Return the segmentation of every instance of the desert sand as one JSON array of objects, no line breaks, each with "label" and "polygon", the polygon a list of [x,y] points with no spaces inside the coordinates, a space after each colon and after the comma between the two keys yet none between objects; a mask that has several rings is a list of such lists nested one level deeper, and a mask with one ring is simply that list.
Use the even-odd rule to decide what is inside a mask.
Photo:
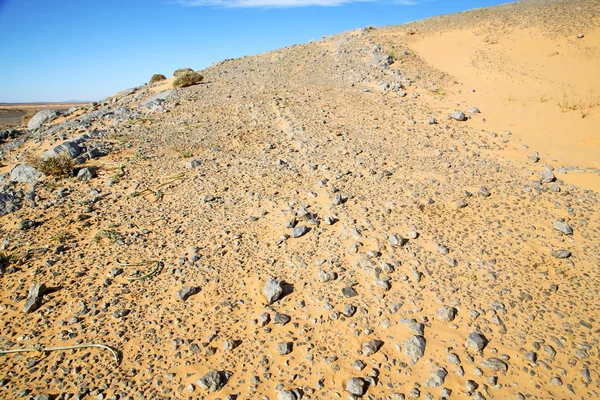
[{"label": "desert sand", "polygon": [[[0,143],[5,184],[0,195],[0,238],[5,260],[0,277],[0,351],[98,344],[114,348],[91,348],[0,354],[0,396],[4,398],[177,399],[441,399],[586,399],[599,398],[600,170],[600,4],[594,0],[524,1],[389,27],[360,29],[254,56],[222,61],[201,71],[204,83],[174,90],[171,80],[122,91],[77,113],[55,119]],[[14,167],[50,151],[67,148],[77,152],[76,177],[27,176]]]}]

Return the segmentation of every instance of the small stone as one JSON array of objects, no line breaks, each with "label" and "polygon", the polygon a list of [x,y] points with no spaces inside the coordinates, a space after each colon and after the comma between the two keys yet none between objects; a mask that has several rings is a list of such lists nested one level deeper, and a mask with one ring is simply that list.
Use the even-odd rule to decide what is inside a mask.
[{"label": "small stone", "polygon": [[585,37],[586,36],[582,33],[578,33],[577,36],[578,39],[581,39]]},{"label": "small stone", "polygon": [[218,371],[214,370],[209,372],[195,382],[199,387],[210,392],[215,392],[221,389],[225,385],[226,381],[224,374]]},{"label": "small stone", "polygon": [[561,221],[557,221],[553,223],[553,227],[556,231],[557,230],[566,235],[572,235],[573,231],[571,227],[570,227],[568,223]]},{"label": "small stone", "polygon": [[458,111],[451,114],[450,115],[451,118],[458,121],[465,121],[467,118],[464,113],[465,112],[459,111]]},{"label": "small stone", "polygon": [[508,365],[503,361],[498,358],[496,358],[492,357],[483,361],[481,365],[485,368],[493,371],[502,372],[506,372],[508,369]]},{"label": "small stone", "polygon": [[283,292],[282,282],[274,279],[273,277],[269,277],[267,281],[262,290],[263,295],[266,297],[268,304],[272,304],[280,298]]},{"label": "small stone", "polygon": [[363,396],[365,392],[366,388],[366,383],[364,379],[355,377],[354,378],[350,378],[346,383],[346,385],[345,389],[347,392],[352,394],[356,396]]},{"label": "small stone", "polygon": [[292,352],[293,348],[293,343],[291,342],[281,342],[277,344],[277,350],[280,355],[286,355]]},{"label": "small stone", "polygon": [[551,253],[553,257],[561,259],[563,259],[567,258],[571,256],[571,252],[568,250],[563,249],[559,250],[556,250]]},{"label": "small stone", "polygon": [[362,352],[364,356],[369,356],[374,354],[378,352],[381,347],[383,346],[384,342],[380,340],[371,340],[365,343],[364,343],[362,348]]},{"label": "small stone", "polygon": [[537,360],[537,353],[531,351],[526,353],[525,353],[523,357],[524,360],[529,362],[531,363],[535,363]]},{"label": "small stone", "polygon": [[42,297],[47,289],[44,284],[32,283],[29,288],[28,297],[23,308],[23,313],[30,313],[36,311],[41,305],[42,301]]},{"label": "small stone", "polygon": [[298,238],[306,234],[309,230],[310,229],[305,226],[301,225],[292,229],[290,236],[290,237],[294,238]]},{"label": "small stone", "polygon": [[436,311],[436,315],[437,315],[439,319],[445,322],[450,322],[454,320],[457,312],[457,309],[453,307],[449,306],[442,306]]},{"label": "small stone", "polygon": [[349,286],[342,289],[342,294],[345,296],[343,297],[349,298],[357,296],[359,294],[350,286]]},{"label": "small stone", "polygon": [[540,179],[542,183],[550,183],[554,181],[556,179],[554,174],[549,170],[548,169],[544,169],[540,174]]},{"label": "small stone", "polygon": [[79,170],[77,174],[77,180],[80,181],[85,182],[89,181],[97,176],[95,168],[87,167]]},{"label": "small stone", "polygon": [[184,286],[176,292],[176,296],[178,300],[182,301],[186,301],[189,297],[196,294],[200,292],[200,287],[194,286]]},{"label": "small stone", "polygon": [[423,357],[426,347],[426,341],[424,337],[416,335],[414,335],[407,341],[404,347],[404,353],[408,356],[414,359],[418,359]]},{"label": "small stone", "polygon": [[486,346],[488,342],[488,341],[483,335],[476,333],[470,333],[467,338],[466,342],[466,346],[478,350],[483,350]]}]

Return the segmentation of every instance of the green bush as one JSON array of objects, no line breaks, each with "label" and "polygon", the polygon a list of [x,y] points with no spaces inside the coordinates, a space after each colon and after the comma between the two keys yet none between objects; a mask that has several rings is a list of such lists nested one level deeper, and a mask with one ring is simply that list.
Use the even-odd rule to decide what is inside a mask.
[{"label": "green bush", "polygon": [[188,72],[182,75],[177,76],[173,83],[173,88],[178,88],[190,86],[198,83],[203,80],[203,76],[196,72]]},{"label": "green bush", "polygon": [[166,76],[162,74],[154,74],[151,78],[149,82],[150,84],[158,82],[166,79]]},{"label": "green bush", "polygon": [[73,176],[73,169],[75,166],[74,160],[67,154],[63,153],[63,154],[58,155],[44,159],[40,157],[30,157],[27,161],[36,169],[46,175],[60,177],[69,177]]},{"label": "green bush", "polygon": [[195,72],[190,68],[183,68],[179,69],[178,68],[175,72],[174,70],[173,76],[177,77],[183,74],[190,72]]}]

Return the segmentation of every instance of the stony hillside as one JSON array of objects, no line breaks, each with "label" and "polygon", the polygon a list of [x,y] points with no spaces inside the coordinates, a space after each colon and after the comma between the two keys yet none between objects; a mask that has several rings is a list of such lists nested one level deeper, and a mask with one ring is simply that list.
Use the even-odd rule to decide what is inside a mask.
[{"label": "stony hillside", "polygon": [[[1,143],[3,184],[0,194],[0,288],[0,353],[27,348],[33,351],[0,354],[0,396],[4,398],[177,399],[313,399],[358,398],[590,399],[600,397],[599,326],[600,249],[599,144],[600,109],[592,96],[587,104],[561,110],[560,95],[535,103],[518,91],[518,101],[489,100],[517,68],[497,71],[480,65],[472,74],[474,85],[437,65],[428,40],[451,32],[503,30],[503,35],[470,39],[463,46],[483,46],[473,53],[502,60],[505,44],[517,49],[521,30],[535,29],[541,38],[561,44],[559,52],[580,51],[593,66],[600,63],[600,5],[592,0],[517,3],[392,27],[361,29],[255,56],[222,61],[202,71],[203,83],[173,90],[172,79],[123,91],[101,102],[62,113],[44,112],[23,128],[4,132]],[[74,160],[73,177],[43,175],[34,165],[61,157]],[[531,120],[546,121],[542,108],[578,132],[534,131]],[[579,159],[559,139],[570,134],[572,144],[588,155]],[[580,88],[566,78],[555,86]],[[587,86],[594,89],[599,77],[590,75]],[[109,346],[64,349],[91,344]],[[485,70],[490,81],[477,80]],[[531,72],[523,82],[538,80]]]}]

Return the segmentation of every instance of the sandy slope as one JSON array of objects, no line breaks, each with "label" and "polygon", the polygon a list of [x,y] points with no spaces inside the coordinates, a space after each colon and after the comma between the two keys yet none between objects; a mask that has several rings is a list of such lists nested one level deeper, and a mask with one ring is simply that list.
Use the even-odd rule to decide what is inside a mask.
[{"label": "sandy slope", "polygon": [[[162,101],[146,108],[144,102],[170,88],[170,81],[125,91],[32,134],[22,145],[3,154],[7,166],[94,128],[102,132],[87,144],[111,151],[84,164],[98,167],[98,177],[86,182],[48,177],[37,184],[6,185],[5,190],[22,191],[22,208],[0,218],[4,250],[21,255],[0,276],[0,349],[102,342],[121,351],[119,364],[100,348],[52,353],[39,359],[32,354],[4,355],[0,360],[0,392],[6,399],[45,394],[99,398],[299,399],[355,398],[347,384],[352,377],[365,381],[364,398],[587,399],[599,397],[598,320],[600,210],[598,186],[598,127],[600,108],[562,112],[558,104],[563,92],[579,96],[597,88],[599,4],[584,0],[521,3],[373,30],[358,30],[260,55],[225,61],[202,71],[206,83],[174,91]],[[59,289],[46,294],[36,312],[22,313],[29,285],[36,282]],[[269,275],[285,282],[284,296],[269,304],[262,292]],[[212,370],[229,376],[217,392],[204,388],[200,378]],[[147,273],[155,264],[119,266],[119,262],[162,261],[162,268],[144,280],[129,280]],[[463,122],[448,118],[448,113],[477,106],[481,111]],[[185,285],[200,290],[183,302],[175,294]],[[466,338],[475,333],[486,338],[480,349]],[[304,235],[292,238],[292,225],[310,228]],[[280,342],[292,343],[290,353],[279,354]],[[527,158],[534,150],[540,154],[537,163]],[[25,218],[39,223],[29,229]],[[424,341],[423,355],[415,342]]]}]

